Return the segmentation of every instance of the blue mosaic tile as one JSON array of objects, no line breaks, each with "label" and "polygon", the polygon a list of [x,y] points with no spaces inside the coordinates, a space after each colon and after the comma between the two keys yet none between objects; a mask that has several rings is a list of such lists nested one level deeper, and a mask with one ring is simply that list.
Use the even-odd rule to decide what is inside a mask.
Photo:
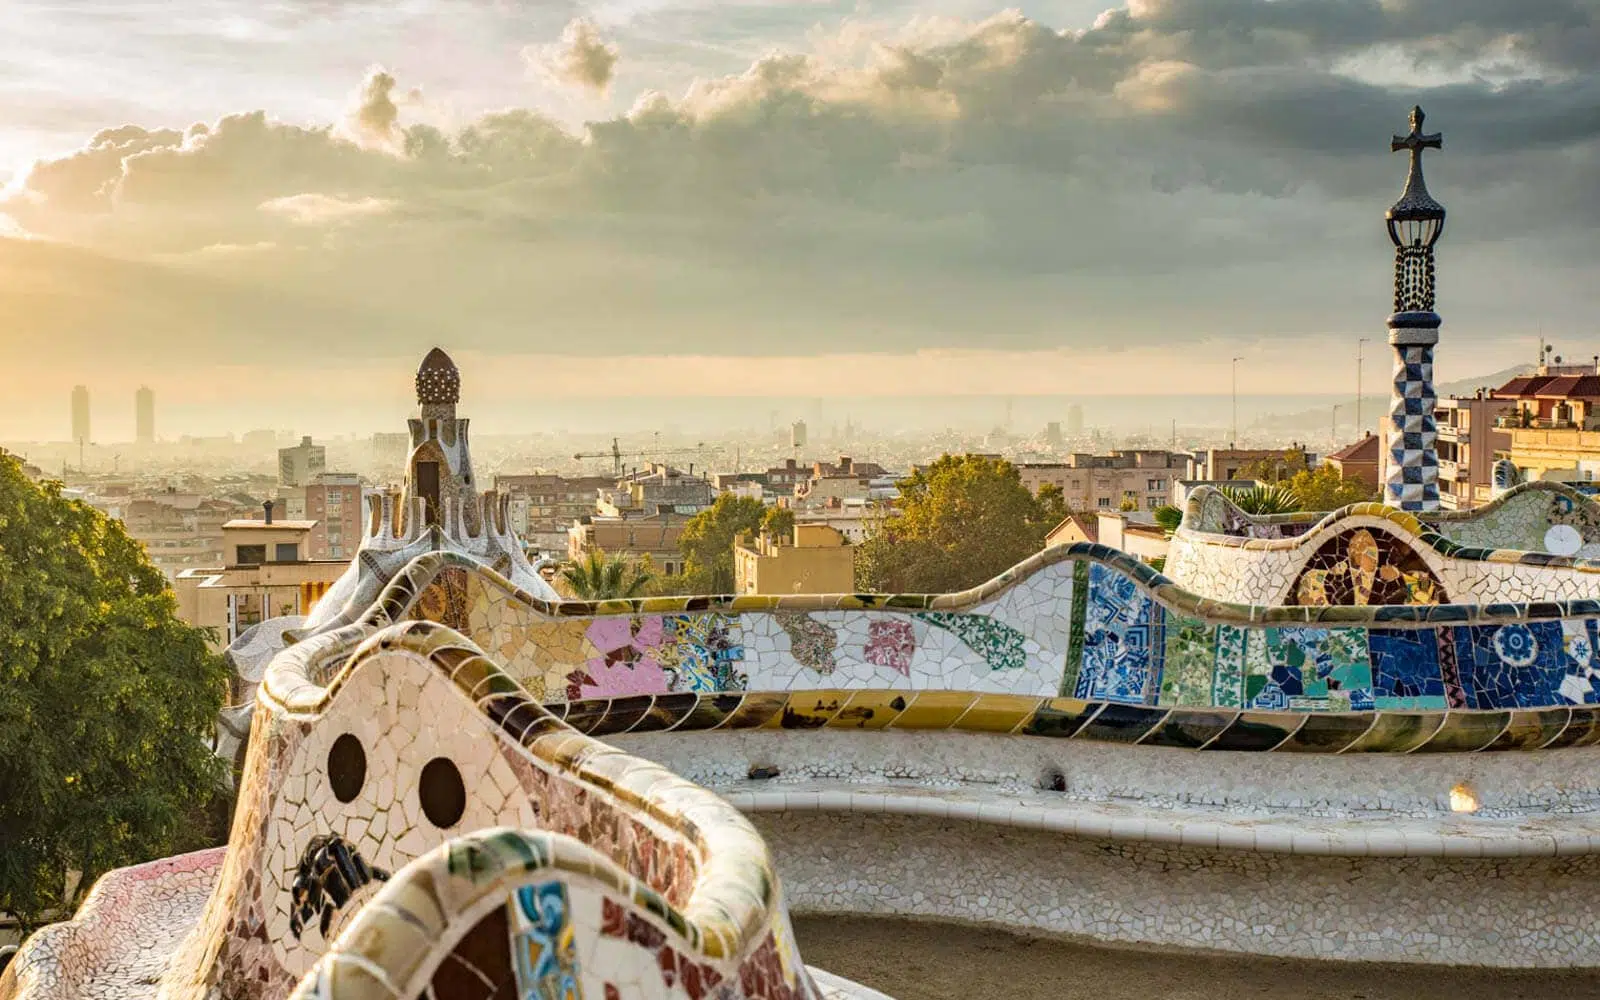
[{"label": "blue mosaic tile", "polygon": [[1147,594],[1131,578],[1109,567],[1095,564],[1090,568],[1082,660],[1074,695],[1079,698],[1135,704],[1153,704],[1159,688],[1160,614]]},{"label": "blue mosaic tile", "polygon": [[1294,626],[1253,631],[1246,657],[1245,704],[1249,708],[1331,711],[1369,711],[1375,706],[1371,667],[1364,628],[1329,628]]},{"label": "blue mosaic tile", "polygon": [[1560,622],[1513,623],[1495,626],[1477,626],[1457,629],[1455,640],[1459,673],[1467,707],[1481,709],[1548,706],[1566,701],[1558,695],[1566,672],[1562,630]]},{"label": "blue mosaic tile", "polygon": [[1368,634],[1375,706],[1380,709],[1430,709],[1447,707],[1444,682],[1438,659],[1438,634],[1433,630],[1385,630],[1373,629]]},{"label": "blue mosaic tile", "polygon": [[1600,638],[1597,634],[1597,622],[1592,619],[1565,619],[1560,622],[1562,629],[1563,674],[1559,687],[1561,699],[1578,704],[1600,704]]}]

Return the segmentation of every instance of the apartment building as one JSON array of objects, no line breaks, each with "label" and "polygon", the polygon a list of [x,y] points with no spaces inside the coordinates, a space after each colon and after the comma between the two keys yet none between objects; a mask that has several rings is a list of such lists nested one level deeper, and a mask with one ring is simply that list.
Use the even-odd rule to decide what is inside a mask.
[{"label": "apartment building", "polygon": [[1022,483],[1034,494],[1047,484],[1061,489],[1068,507],[1075,510],[1119,510],[1130,503],[1137,510],[1152,510],[1170,501],[1175,481],[1188,478],[1192,458],[1186,453],[1157,450],[1125,450],[1103,455],[1073,453],[1060,463],[1022,463],[1016,466]]}]

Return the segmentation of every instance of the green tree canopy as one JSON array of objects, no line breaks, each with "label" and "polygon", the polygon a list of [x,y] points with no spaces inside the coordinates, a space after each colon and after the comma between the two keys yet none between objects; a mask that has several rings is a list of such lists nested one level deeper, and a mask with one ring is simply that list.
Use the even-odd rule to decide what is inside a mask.
[{"label": "green tree canopy", "polygon": [[1241,467],[1233,478],[1258,481],[1264,483],[1276,483],[1286,480],[1307,469],[1305,452],[1297,448],[1285,449],[1281,455],[1249,463]]},{"label": "green tree canopy", "polygon": [[1039,550],[1048,531],[1059,521],[1055,504],[1032,495],[1022,483],[1015,467],[1006,461],[977,456],[944,456],[899,482],[900,498],[896,509],[884,516],[876,532],[861,545],[856,560],[858,588],[880,592],[949,592],[965,589],[990,579]]},{"label": "green tree canopy", "polygon": [[647,565],[642,565],[619,555],[609,556],[599,549],[591,549],[582,561],[562,569],[561,578],[574,596],[580,600],[591,601],[638,597],[645,593],[654,576]]},{"label": "green tree canopy", "polygon": [[[718,496],[712,506],[701,511],[688,521],[680,538],[680,549],[686,559],[683,580],[687,593],[706,594],[728,594],[734,591],[733,544],[740,536],[757,532],[764,526],[769,512],[761,500],[725,493]],[[792,529],[792,512],[788,520]]]},{"label": "green tree canopy", "polygon": [[177,619],[175,597],[142,548],[115,522],[83,503],[63,498],[58,484],[37,485],[26,479],[16,458],[0,453],[0,911],[9,911],[29,925],[47,910],[73,904],[63,897],[68,871],[83,872],[82,889],[109,869],[204,846],[216,835],[206,811],[221,795],[225,767],[209,747],[226,687],[226,667],[207,647],[206,633]]},{"label": "green tree canopy", "polygon": [[1352,503],[1378,500],[1379,491],[1359,478],[1343,476],[1332,465],[1324,464],[1313,471],[1302,471],[1296,474],[1288,481],[1288,486],[1300,500],[1300,509],[1321,512],[1332,511]]}]

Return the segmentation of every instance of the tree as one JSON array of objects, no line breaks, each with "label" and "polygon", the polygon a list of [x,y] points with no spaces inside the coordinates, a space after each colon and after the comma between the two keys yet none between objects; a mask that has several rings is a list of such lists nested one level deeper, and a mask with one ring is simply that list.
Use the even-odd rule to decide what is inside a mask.
[{"label": "tree", "polygon": [[1259,460],[1242,466],[1234,478],[1243,479],[1275,484],[1307,470],[1305,451],[1298,448],[1290,448],[1274,458]]},{"label": "tree", "polygon": [[1040,486],[1036,498],[1042,520],[1048,522],[1051,528],[1062,522],[1072,511],[1066,502],[1062,488],[1052,483],[1046,483]]},{"label": "tree", "polygon": [[858,588],[881,592],[949,592],[965,589],[990,579],[1039,550],[1047,533],[1060,519],[1024,487],[1016,470],[1009,462],[977,456],[944,456],[899,482],[899,507],[882,518],[875,531],[859,548],[856,563]]},{"label": "tree", "polygon": [[[734,590],[733,546],[736,539],[747,534],[754,534],[764,526],[769,512],[761,500],[725,493],[718,496],[712,506],[701,511],[688,521],[680,538],[680,549],[685,558],[684,581],[690,589],[682,592],[704,594],[728,594]],[[792,530],[792,511],[788,519]]]},{"label": "tree", "polygon": [[47,910],[73,907],[65,889],[68,872],[81,871],[80,894],[107,870],[209,845],[217,833],[206,817],[215,811],[227,767],[209,748],[226,688],[226,666],[207,646],[207,633],[178,620],[175,597],[142,548],[121,526],[85,504],[62,497],[59,483],[36,485],[26,478],[17,459],[0,453],[0,834],[0,907],[30,926]]},{"label": "tree", "polygon": [[1378,500],[1378,491],[1359,478],[1342,476],[1340,472],[1331,465],[1325,464],[1313,471],[1302,471],[1289,480],[1288,486],[1295,494],[1299,501],[1300,509],[1321,512],[1332,511],[1352,503]]},{"label": "tree", "polygon": [[591,601],[636,597],[644,594],[654,575],[648,566],[633,562],[620,555],[608,556],[600,549],[591,549],[581,561],[562,569],[561,578],[577,599]]},{"label": "tree", "polygon": [[774,506],[767,508],[762,520],[762,531],[776,539],[783,539],[792,538],[795,525],[795,516],[792,508]]}]

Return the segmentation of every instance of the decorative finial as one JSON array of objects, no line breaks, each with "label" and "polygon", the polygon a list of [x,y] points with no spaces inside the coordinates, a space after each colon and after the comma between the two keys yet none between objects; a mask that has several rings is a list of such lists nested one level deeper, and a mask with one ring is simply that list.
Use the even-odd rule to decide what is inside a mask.
[{"label": "decorative finial", "polygon": [[1421,130],[1426,117],[1420,106],[1413,106],[1408,117],[1411,132],[1404,136],[1394,135],[1391,141],[1391,151],[1407,150],[1410,155],[1410,167],[1405,188],[1401,198],[1388,210],[1387,219],[1401,221],[1432,220],[1443,221],[1445,209],[1429,195],[1423,175],[1421,155],[1424,149],[1442,149],[1442,133],[1425,134]]},{"label": "decorative finial", "polygon": [[435,347],[426,355],[416,373],[415,384],[419,405],[454,405],[460,401],[460,374],[453,361],[441,348]]}]

